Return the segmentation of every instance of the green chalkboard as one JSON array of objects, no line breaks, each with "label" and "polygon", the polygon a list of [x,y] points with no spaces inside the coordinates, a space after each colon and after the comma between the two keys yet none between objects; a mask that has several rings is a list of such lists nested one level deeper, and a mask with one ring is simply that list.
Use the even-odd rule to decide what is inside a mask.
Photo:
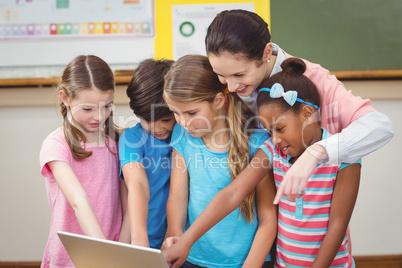
[{"label": "green chalkboard", "polygon": [[402,0],[271,0],[271,22],[272,42],[276,43],[289,54],[315,62],[332,71],[369,70],[402,70]]}]

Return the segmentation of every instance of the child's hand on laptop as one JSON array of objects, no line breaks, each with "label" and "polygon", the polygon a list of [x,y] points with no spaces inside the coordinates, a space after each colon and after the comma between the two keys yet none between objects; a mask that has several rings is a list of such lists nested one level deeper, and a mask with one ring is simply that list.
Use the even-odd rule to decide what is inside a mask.
[{"label": "child's hand on laptop", "polygon": [[178,243],[180,239],[180,236],[176,236],[174,237],[170,237],[165,240],[163,244],[161,249],[170,268],[177,268],[181,266],[185,261],[187,258],[189,254],[190,247],[186,247],[186,243]]},{"label": "child's hand on laptop", "polygon": [[180,236],[172,236],[174,237],[170,237],[166,238],[161,247],[162,252],[163,251],[165,250],[177,242],[180,238]]}]

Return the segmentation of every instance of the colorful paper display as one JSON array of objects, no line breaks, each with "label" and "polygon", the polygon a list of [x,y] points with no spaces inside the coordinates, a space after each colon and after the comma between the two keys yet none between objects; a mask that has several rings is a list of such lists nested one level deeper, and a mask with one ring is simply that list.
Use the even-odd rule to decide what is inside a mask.
[{"label": "colorful paper display", "polygon": [[8,1],[0,5],[0,40],[36,39],[51,38],[49,39],[88,38],[101,37],[106,35],[110,37],[154,37],[154,0],[148,0],[111,1],[107,0],[89,0],[85,1],[77,0],[16,0],[14,1]]},{"label": "colorful paper display", "polygon": [[131,34],[150,34],[150,27],[148,22],[137,23],[115,22],[102,22],[88,23],[82,22],[84,23],[61,23],[39,24],[18,24],[0,25],[0,38],[15,37],[26,37],[30,36],[45,37],[52,35],[62,36],[75,35],[80,36],[106,34],[112,35]]}]

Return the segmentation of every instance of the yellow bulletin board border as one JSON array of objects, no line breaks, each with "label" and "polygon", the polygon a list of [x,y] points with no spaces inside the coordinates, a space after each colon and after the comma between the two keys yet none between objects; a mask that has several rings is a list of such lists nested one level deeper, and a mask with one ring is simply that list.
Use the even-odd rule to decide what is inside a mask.
[{"label": "yellow bulletin board border", "polygon": [[249,3],[253,3],[255,7],[255,12],[260,16],[268,23],[270,29],[271,26],[270,5],[270,0],[252,0],[246,1],[224,0],[217,1],[205,0],[155,0],[155,22],[156,36],[154,40],[154,55],[155,59],[159,59],[163,58],[168,59],[173,59],[173,44],[172,17],[172,6],[175,5],[207,4],[228,4]]}]

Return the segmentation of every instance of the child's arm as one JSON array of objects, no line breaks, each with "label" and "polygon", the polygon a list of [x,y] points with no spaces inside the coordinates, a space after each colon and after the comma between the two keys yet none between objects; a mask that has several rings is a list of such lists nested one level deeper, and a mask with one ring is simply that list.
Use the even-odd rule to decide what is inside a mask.
[{"label": "child's arm", "polygon": [[329,220],[328,230],[314,261],[312,267],[329,267],[333,261],[338,251],[345,236],[346,232],[354,207],[357,197],[360,179],[360,171],[361,169],[360,164],[353,164],[344,168],[338,172],[333,194],[332,199]]},{"label": "child's arm", "polygon": [[280,200],[282,195],[286,195],[288,200],[294,202],[296,198],[300,198],[304,193],[305,189],[308,179],[311,175],[317,166],[320,161],[327,158],[327,154],[324,148],[318,144],[314,144],[309,147],[300,155],[296,161],[287,172],[284,177],[278,189],[274,200],[274,204],[278,204]]},{"label": "child's arm", "polygon": [[170,183],[170,189],[166,207],[167,217],[167,226],[166,239],[163,244],[162,248],[168,248],[171,244],[170,237],[175,237],[180,236],[183,234],[187,217],[188,201],[189,182],[189,178],[187,168],[184,157],[178,153],[174,148],[172,151],[172,163]]},{"label": "child's arm", "polygon": [[122,212],[122,223],[118,241],[121,242],[125,243],[129,243],[131,242],[130,233],[130,224],[129,220],[128,203],[128,190],[126,185],[124,181],[120,179],[120,197]]},{"label": "child's arm", "polygon": [[171,268],[176,268],[183,264],[186,259],[193,244],[204,234],[226,216],[239,206],[244,199],[258,184],[272,167],[269,160],[265,153],[260,149],[259,149],[247,167],[239,174],[235,180],[217,194],[211,201],[200,215],[182,236],[178,242],[164,251],[165,258],[168,262],[174,262]]},{"label": "child's arm", "polygon": [[140,246],[149,247],[148,233],[147,229],[148,207],[150,195],[150,192],[148,180],[144,166],[139,162],[130,162],[122,167],[123,174],[128,191],[128,207],[131,238],[131,244]]},{"label": "child's arm", "polygon": [[258,185],[256,191],[256,202],[258,222],[258,228],[251,248],[247,258],[242,268],[248,267],[252,268],[257,267],[262,267],[266,259],[274,241],[277,233],[277,207],[273,204],[273,200],[276,190],[272,170],[268,172],[268,174]]},{"label": "child's arm", "polygon": [[48,163],[49,167],[51,170],[57,183],[59,186],[65,197],[73,209],[82,230],[85,235],[99,238],[106,239],[104,234],[98,221],[93,211],[90,203],[86,193],[81,184],[74,173],[74,172],[69,164],[63,161],[53,161]]}]

